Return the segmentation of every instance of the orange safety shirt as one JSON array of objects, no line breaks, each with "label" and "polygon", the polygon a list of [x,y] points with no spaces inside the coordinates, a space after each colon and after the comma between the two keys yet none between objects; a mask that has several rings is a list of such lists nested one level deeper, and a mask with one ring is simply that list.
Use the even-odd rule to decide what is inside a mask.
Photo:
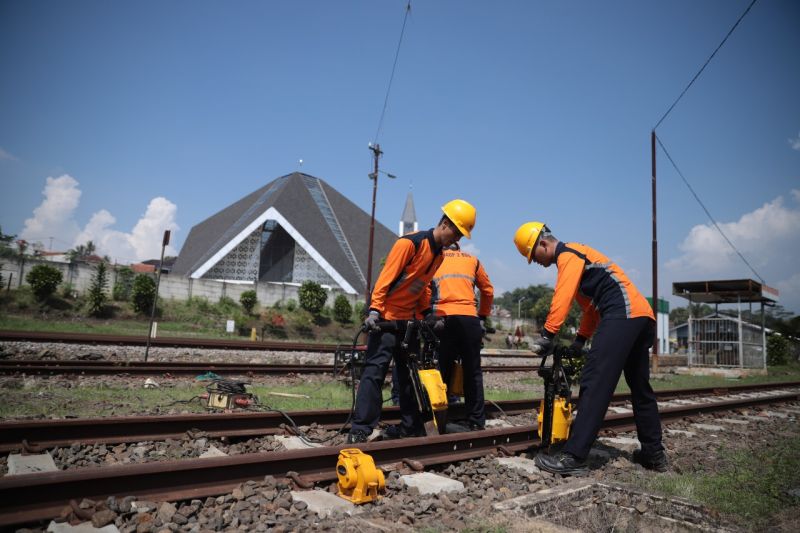
[{"label": "orange safety shirt", "polygon": [[620,267],[613,263],[605,255],[590,247],[579,243],[566,243],[559,242],[556,247],[555,255],[558,272],[555,291],[544,329],[554,335],[558,332],[566,318],[573,300],[577,301],[584,311],[577,334],[585,338],[590,338],[601,318],[625,318],[648,317],[654,320],[653,312],[649,303],[628,278]]},{"label": "orange safety shirt", "polygon": [[[433,278],[431,285],[431,307],[437,316],[459,315],[487,317],[490,312],[493,299],[493,286],[481,263],[476,257],[464,252],[448,249],[443,252],[444,259]],[[475,288],[476,284],[480,291],[480,308],[476,310]]]},{"label": "orange safety shirt", "polygon": [[399,238],[390,251],[372,292],[370,310],[376,310],[384,320],[406,320],[414,318],[429,308],[430,296],[430,282],[443,260],[442,248],[436,246],[433,236],[433,229],[405,235]]}]

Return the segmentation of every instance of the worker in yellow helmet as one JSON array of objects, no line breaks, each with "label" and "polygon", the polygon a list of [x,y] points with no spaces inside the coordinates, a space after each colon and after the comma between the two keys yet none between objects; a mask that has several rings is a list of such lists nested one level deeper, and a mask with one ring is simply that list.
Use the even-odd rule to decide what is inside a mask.
[{"label": "worker in yellow helmet", "polygon": [[[371,294],[369,309],[364,325],[369,333],[365,362],[357,394],[350,432],[347,439],[350,444],[365,442],[379,421],[383,402],[381,391],[391,360],[395,361],[401,418],[401,423],[386,430],[382,438],[387,439],[422,435],[424,431],[420,415],[414,400],[405,354],[401,346],[409,319],[428,317],[435,321],[435,316],[430,311],[431,290],[429,284],[443,260],[442,250],[456,243],[464,236],[469,238],[476,222],[476,209],[465,200],[455,199],[442,206],[443,214],[436,227],[402,236],[395,243],[389,253]],[[383,331],[376,328],[379,321],[394,321],[397,327],[392,331]]]},{"label": "worker in yellow helmet", "polygon": [[565,320],[573,301],[577,301],[583,310],[581,322],[572,345],[573,349],[582,349],[588,339],[593,338],[581,375],[578,415],[572,425],[569,437],[561,452],[554,454],[540,453],[535,460],[538,467],[546,471],[564,475],[581,474],[587,471],[586,459],[594,442],[622,372],[630,388],[638,439],[642,449],[634,454],[634,460],[649,469],[665,472],[668,466],[662,443],[662,434],[656,398],[649,381],[649,351],[655,336],[655,320],[651,306],[619,267],[603,254],[588,246],[574,242],[564,243],[554,237],[547,226],[540,222],[527,222],[518,228],[514,237],[516,247],[529,263],[533,261],[546,268],[555,263],[558,270],[555,290],[550,309],[539,339],[535,340],[533,350],[545,355],[553,349],[554,339]]}]

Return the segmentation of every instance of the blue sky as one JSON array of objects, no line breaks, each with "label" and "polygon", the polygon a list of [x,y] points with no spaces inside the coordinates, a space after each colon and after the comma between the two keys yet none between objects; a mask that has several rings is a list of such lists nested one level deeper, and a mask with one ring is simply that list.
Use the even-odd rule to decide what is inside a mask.
[{"label": "blue sky", "polygon": [[[175,253],[194,224],[279,176],[298,169],[324,179],[368,212],[371,200],[369,141],[374,141],[406,4],[404,0],[346,2],[71,1],[1,0],[0,5],[0,220],[3,230],[63,250],[91,238],[120,263],[158,256],[162,230],[172,228]],[[478,207],[478,221],[469,248],[478,254],[499,291],[555,280],[555,271],[527,265],[511,243],[517,225],[529,220],[545,220],[560,239],[588,243],[618,262],[646,295],[651,293],[650,131],[749,4],[749,0],[564,2],[413,1],[379,141],[385,153],[381,166],[399,179],[379,181],[377,218],[394,230],[411,186],[421,227],[433,226],[445,201],[460,196]],[[768,284],[780,288],[782,304],[800,313],[800,4],[794,0],[760,0],[656,133],[719,223]],[[755,277],[719,236],[660,150],[658,160],[659,293],[669,295],[672,281]]]}]

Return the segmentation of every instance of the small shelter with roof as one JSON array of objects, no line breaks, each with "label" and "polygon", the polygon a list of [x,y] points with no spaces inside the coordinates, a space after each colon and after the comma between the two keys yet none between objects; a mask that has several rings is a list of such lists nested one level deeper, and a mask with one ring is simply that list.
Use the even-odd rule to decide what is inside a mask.
[{"label": "small shelter with roof", "polygon": [[[673,328],[676,332],[681,326],[685,326],[685,339],[689,366],[752,369],[766,369],[766,329],[764,325],[764,306],[775,306],[778,300],[778,291],[762,283],[749,279],[738,279],[673,283],[673,294],[685,298],[689,301],[690,314],[686,324]],[[743,321],[741,316],[742,304],[748,304],[752,315],[752,303],[760,303],[761,321],[760,326]],[[691,316],[692,304],[713,304],[715,308],[714,314],[704,317],[695,317]],[[719,306],[726,304],[737,304],[737,317],[719,314]]]}]

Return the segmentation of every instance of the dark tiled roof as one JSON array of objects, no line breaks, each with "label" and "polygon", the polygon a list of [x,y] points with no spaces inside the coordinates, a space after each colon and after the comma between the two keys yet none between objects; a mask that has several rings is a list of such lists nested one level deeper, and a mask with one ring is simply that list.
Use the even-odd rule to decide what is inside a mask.
[{"label": "dark tiled roof", "polygon": [[[324,181],[302,173],[295,172],[277,179],[215,214],[192,228],[172,269],[173,274],[189,276],[268,209],[273,206],[357,292],[364,293],[365,287],[363,279],[366,277],[370,216]],[[396,239],[396,235],[376,220],[375,230],[373,271],[372,280],[376,279],[379,271],[381,258],[385,257]],[[310,190],[319,191],[320,187],[349,246],[342,246],[339,241]],[[350,253],[354,258],[359,270],[354,267],[349,258]]]}]

